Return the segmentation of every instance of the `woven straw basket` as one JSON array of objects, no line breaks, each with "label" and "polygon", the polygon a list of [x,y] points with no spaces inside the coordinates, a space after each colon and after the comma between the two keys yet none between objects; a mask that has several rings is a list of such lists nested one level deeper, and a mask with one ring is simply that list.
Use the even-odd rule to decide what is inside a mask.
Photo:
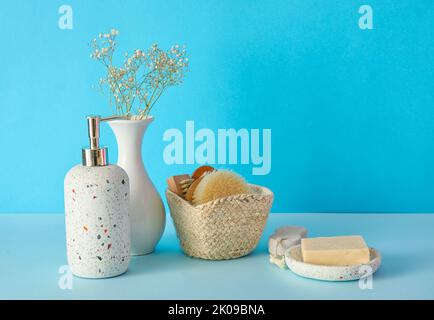
[{"label": "woven straw basket", "polygon": [[214,200],[195,207],[185,200],[169,190],[165,190],[171,214],[182,249],[189,256],[205,259],[214,260],[232,259],[247,255],[257,246],[265,225],[273,200],[273,194],[269,189],[251,184],[252,193],[231,196]]}]

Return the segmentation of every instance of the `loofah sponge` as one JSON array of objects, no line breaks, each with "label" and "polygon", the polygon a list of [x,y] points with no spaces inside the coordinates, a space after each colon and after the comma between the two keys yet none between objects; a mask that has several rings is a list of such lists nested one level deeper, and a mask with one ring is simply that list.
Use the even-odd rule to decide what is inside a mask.
[{"label": "loofah sponge", "polygon": [[193,205],[199,205],[216,199],[238,194],[246,194],[250,192],[249,186],[243,178],[234,172],[226,170],[220,170],[218,171],[208,172],[203,175],[200,182],[196,187],[193,193],[192,201]]}]

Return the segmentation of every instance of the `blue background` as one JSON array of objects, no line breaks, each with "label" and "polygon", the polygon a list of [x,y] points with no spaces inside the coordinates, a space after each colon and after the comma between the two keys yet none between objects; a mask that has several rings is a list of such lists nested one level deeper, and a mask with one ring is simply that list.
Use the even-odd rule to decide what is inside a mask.
[{"label": "blue background", "polygon": [[[103,73],[102,67],[90,59],[89,42],[99,33],[114,27],[120,30],[120,52],[139,47],[146,48],[155,41],[166,48],[175,43],[187,44],[192,69],[184,84],[167,92],[152,112],[156,119],[147,132],[144,144],[145,166],[160,192],[164,190],[166,177],[177,173],[190,172],[195,166],[166,165],[163,160],[163,132],[171,127],[185,130],[185,120],[194,120],[196,128],[272,128],[272,170],[268,176],[251,176],[251,165],[230,166],[252,182],[270,187],[276,194],[273,212],[434,212],[434,89],[433,85],[434,61],[434,2],[430,0],[333,1],[311,0],[259,1],[82,1],[0,1],[0,102],[2,117],[0,128],[0,212],[63,212],[63,179],[69,168],[81,161],[81,148],[86,142],[85,114],[110,115],[107,99],[92,88]],[[64,4],[70,4],[74,11],[73,30],[58,29],[58,8]],[[374,30],[360,30],[358,8],[364,4],[372,5],[374,15]],[[103,127],[103,142],[109,146],[112,163],[116,160],[116,143],[110,129]]]}]

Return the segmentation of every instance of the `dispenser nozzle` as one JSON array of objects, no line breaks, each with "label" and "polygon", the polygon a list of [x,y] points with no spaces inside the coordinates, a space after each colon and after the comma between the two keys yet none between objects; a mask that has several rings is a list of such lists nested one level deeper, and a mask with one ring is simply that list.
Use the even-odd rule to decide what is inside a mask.
[{"label": "dispenser nozzle", "polygon": [[99,147],[99,133],[100,129],[99,128],[101,117],[99,116],[87,116],[88,132],[90,143],[90,149],[98,149]]},{"label": "dispenser nozzle", "polygon": [[108,164],[108,153],[106,147],[100,147],[99,143],[100,131],[100,122],[112,120],[117,119],[127,119],[127,116],[113,116],[102,118],[98,115],[91,115],[86,117],[88,128],[89,144],[90,148],[82,148],[82,161],[83,165],[88,166],[104,166]]},{"label": "dispenser nozzle", "polygon": [[82,164],[85,166],[104,166],[108,164],[108,153],[106,147],[100,147],[99,142],[101,116],[87,116],[87,120],[89,141],[89,148],[82,148]]}]

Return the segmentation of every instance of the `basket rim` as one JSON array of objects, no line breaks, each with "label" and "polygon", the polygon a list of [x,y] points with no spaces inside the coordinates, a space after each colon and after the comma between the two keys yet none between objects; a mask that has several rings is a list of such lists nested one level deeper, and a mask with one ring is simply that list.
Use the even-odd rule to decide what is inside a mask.
[{"label": "basket rim", "polygon": [[250,197],[274,197],[274,193],[270,189],[266,187],[254,184],[248,184],[249,186],[254,188],[260,190],[260,193],[246,193],[228,196],[209,201],[203,204],[195,206],[177,194],[173,192],[168,188],[166,188],[166,193],[176,197],[186,205],[196,210],[201,210],[202,208],[218,204],[224,201],[244,199]]}]

